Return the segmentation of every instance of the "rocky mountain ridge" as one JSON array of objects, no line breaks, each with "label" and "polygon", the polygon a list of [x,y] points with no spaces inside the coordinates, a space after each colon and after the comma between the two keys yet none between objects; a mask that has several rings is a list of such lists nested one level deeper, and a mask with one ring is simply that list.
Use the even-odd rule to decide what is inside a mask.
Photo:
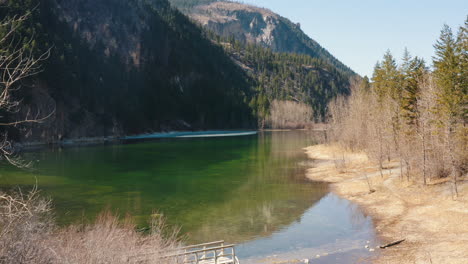
[{"label": "rocky mountain ridge", "polygon": [[[308,36],[302,31],[299,23],[293,23],[288,19],[267,9],[233,1],[223,1],[171,0],[171,3],[178,7],[193,20],[201,24],[204,28],[224,37],[232,37],[244,43],[255,44],[268,48],[275,52],[282,52],[304,54],[308,55],[314,58],[319,58],[327,61],[339,69],[350,74],[355,74],[352,70],[337,59],[318,43]],[[186,7],[190,4],[191,8]]]}]

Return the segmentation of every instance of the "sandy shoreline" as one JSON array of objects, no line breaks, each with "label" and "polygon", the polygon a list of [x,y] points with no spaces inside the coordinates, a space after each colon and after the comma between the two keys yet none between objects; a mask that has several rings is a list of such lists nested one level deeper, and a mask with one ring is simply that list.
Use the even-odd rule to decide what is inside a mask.
[{"label": "sandy shoreline", "polygon": [[382,178],[377,166],[368,161],[366,154],[346,152],[336,146],[317,145],[306,148],[306,153],[314,162],[314,167],[307,170],[307,177],[312,180],[328,182],[332,184],[332,191],[340,196],[360,205],[365,212],[373,217],[377,232],[383,242],[390,242],[405,239],[404,243],[385,249],[377,249],[380,255],[374,263],[468,263],[468,185],[467,181],[459,183],[459,198],[454,198],[451,189],[451,184],[442,182],[433,182],[425,187],[418,183],[409,183],[404,179],[400,179],[400,168],[398,162],[386,162]]}]

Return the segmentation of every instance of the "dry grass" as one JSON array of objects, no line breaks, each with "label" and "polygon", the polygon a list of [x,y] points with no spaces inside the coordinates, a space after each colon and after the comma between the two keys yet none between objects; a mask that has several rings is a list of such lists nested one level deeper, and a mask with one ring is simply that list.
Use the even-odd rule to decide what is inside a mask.
[{"label": "dry grass", "polygon": [[[308,171],[309,179],[331,182],[333,190],[341,196],[357,203],[363,207],[366,212],[373,216],[377,231],[385,242],[390,242],[405,238],[407,240],[399,245],[382,251],[377,263],[468,263],[468,198],[468,182],[459,182],[459,196],[455,199],[450,183],[441,179],[435,180],[424,186],[420,183],[401,180],[399,162],[392,161],[384,163],[383,178],[380,174],[379,167],[368,160],[365,154],[346,151],[337,146],[320,145],[307,148],[307,153],[315,162],[316,166]],[[344,159],[345,168],[336,168],[335,159]],[[369,180],[370,184],[375,191],[371,193],[365,175]]]},{"label": "dry grass", "polygon": [[128,219],[121,221],[114,215],[108,212],[102,213],[94,223],[75,225],[60,229],[54,225],[51,217],[50,202],[43,199],[34,190],[26,195],[19,193],[12,195],[0,194],[0,263],[146,263],[170,263],[171,259],[162,261],[161,257],[163,251],[175,248],[178,244],[176,237],[176,232],[164,232],[165,228],[162,219],[153,219],[151,231],[147,234],[137,233],[135,225]]}]

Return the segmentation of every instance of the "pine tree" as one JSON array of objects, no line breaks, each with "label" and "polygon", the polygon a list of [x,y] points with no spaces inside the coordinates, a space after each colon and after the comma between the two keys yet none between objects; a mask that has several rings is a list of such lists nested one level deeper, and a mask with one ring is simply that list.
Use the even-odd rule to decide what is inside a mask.
[{"label": "pine tree", "polygon": [[366,76],[364,76],[364,77],[360,83],[360,89],[366,92],[369,92],[371,87],[369,78]]},{"label": "pine tree", "polygon": [[402,93],[401,108],[403,116],[408,124],[414,125],[418,114],[417,101],[420,95],[420,84],[424,75],[426,72],[425,60],[415,57],[413,58],[410,54],[406,48],[404,54],[402,61],[403,62],[400,68],[401,80]]},{"label": "pine tree", "polygon": [[373,83],[372,87],[377,96],[380,101],[384,98],[385,94],[384,88],[383,90],[382,87],[381,87],[384,80],[383,81],[384,76],[382,68],[381,63],[378,61],[374,67],[374,69],[372,79]]},{"label": "pine tree", "polygon": [[447,122],[454,123],[458,117],[462,117],[463,113],[463,108],[462,103],[464,95],[462,90],[463,82],[461,60],[459,44],[455,38],[451,29],[448,25],[445,25],[441,32],[439,39],[434,46],[436,55],[433,57],[434,73],[439,90],[439,103],[442,111],[441,114],[444,114]]},{"label": "pine tree", "polygon": [[380,102],[387,96],[398,102],[401,100],[401,95],[402,95],[399,83],[400,82],[400,78],[399,74],[395,60],[389,50],[385,54],[382,62],[376,64],[374,71],[373,79],[374,85],[374,90],[378,95]]},{"label": "pine tree", "polygon": [[460,71],[459,79],[459,83],[461,92],[462,100],[462,106],[461,113],[464,123],[466,124],[468,120],[468,106],[467,108],[468,100],[468,41],[468,15],[463,26],[460,27],[457,38],[457,52],[459,63],[459,73]]},{"label": "pine tree", "polygon": [[434,46],[436,51],[436,55],[433,59],[434,65],[434,74],[438,88],[438,104],[440,108],[439,114],[445,131],[445,145],[448,150],[448,159],[452,168],[453,183],[455,192],[458,196],[457,184],[457,180],[463,173],[463,167],[466,162],[465,155],[466,148],[459,149],[457,146],[462,145],[466,145],[466,130],[462,124],[467,122],[465,117],[467,104],[466,81],[466,64],[465,60],[467,51],[464,42],[464,31],[462,28],[456,40],[450,27],[445,24],[439,39]]}]

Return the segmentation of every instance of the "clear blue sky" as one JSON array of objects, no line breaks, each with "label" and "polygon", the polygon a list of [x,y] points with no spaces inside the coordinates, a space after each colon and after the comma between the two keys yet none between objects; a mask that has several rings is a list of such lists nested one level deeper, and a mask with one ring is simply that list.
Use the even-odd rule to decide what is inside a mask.
[{"label": "clear blue sky", "polygon": [[401,59],[405,47],[407,47],[411,54],[423,57],[427,62],[432,63],[433,45],[437,39],[444,23],[457,30],[459,26],[463,24],[468,14],[468,0],[242,0],[245,2],[268,8],[296,23],[299,22],[304,32],[317,41],[340,60],[361,75],[367,75],[371,77],[375,63],[382,58],[385,51],[389,49],[396,58]]}]

